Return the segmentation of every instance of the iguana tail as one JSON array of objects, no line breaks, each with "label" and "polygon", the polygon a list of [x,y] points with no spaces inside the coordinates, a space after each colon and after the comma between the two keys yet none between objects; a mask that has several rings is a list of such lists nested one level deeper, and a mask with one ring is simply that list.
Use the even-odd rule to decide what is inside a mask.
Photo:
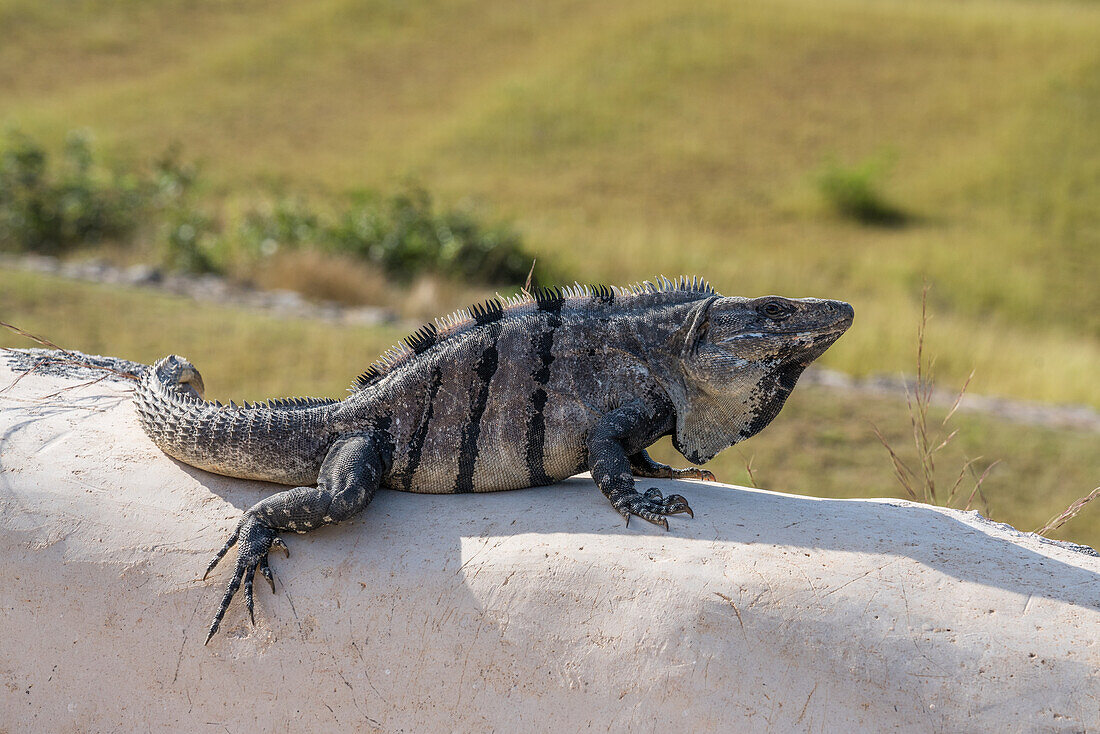
[{"label": "iguana tail", "polygon": [[239,406],[231,402],[228,406],[204,401],[204,385],[200,372],[187,360],[174,354],[162,359],[146,372],[135,393],[134,401],[144,430],[157,446],[170,456],[190,465],[222,475],[302,486],[316,483],[319,468],[335,437],[329,429],[332,411],[339,401],[327,398],[289,398]]}]

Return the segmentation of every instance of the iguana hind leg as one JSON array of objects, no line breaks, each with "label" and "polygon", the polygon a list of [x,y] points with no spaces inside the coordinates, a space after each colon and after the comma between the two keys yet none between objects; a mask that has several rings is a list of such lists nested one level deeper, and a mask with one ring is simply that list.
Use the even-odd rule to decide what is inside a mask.
[{"label": "iguana hind leg", "polygon": [[266,557],[272,549],[288,551],[278,536],[279,531],[305,532],[347,519],[362,510],[372,500],[381,480],[384,469],[383,461],[367,436],[355,435],[338,440],[332,447],[320,469],[317,487],[300,487],[272,495],[247,510],[229,539],[208,566],[204,579],[233,545],[237,544],[238,554],[235,571],[228,584],[206,639],[207,643],[216,632],[233,597],[243,582],[247,607],[254,625],[253,579],[257,568],[274,589],[274,578]]},{"label": "iguana hind leg", "polygon": [[648,478],[685,479],[696,479],[706,481],[716,481],[715,476],[712,472],[694,467],[679,469],[657,462],[650,457],[647,451],[642,450],[629,457],[632,472],[634,476]]},{"label": "iguana hind leg", "polygon": [[593,479],[618,512],[629,522],[630,515],[635,515],[669,530],[667,515],[682,513],[694,514],[684,497],[675,494],[665,497],[654,487],[641,494],[635,488],[631,461],[624,448],[624,443],[630,444],[633,438],[650,432],[654,421],[644,403],[639,401],[613,411],[604,416],[591,431],[588,438],[589,466]]}]

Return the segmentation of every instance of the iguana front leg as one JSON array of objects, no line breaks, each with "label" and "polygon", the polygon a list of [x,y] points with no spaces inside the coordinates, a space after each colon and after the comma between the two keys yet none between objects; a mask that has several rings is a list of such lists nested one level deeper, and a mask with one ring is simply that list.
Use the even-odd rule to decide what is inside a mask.
[{"label": "iguana front leg", "polygon": [[630,515],[635,515],[668,529],[667,515],[686,513],[694,515],[685,498],[676,494],[665,497],[654,487],[641,494],[635,489],[631,461],[624,446],[636,445],[641,437],[652,434],[655,420],[643,402],[639,401],[613,411],[604,416],[591,431],[587,439],[589,467],[594,480],[616,510],[629,522]]},{"label": "iguana front leg", "polygon": [[267,557],[272,548],[289,553],[277,533],[286,530],[302,533],[349,518],[363,509],[373,499],[385,469],[383,457],[379,456],[369,437],[360,434],[340,439],[332,446],[321,467],[317,487],[300,487],[278,493],[261,501],[246,511],[229,539],[208,566],[204,579],[233,545],[238,544],[238,556],[235,572],[228,584],[206,639],[207,644],[218,629],[231,600],[243,581],[248,610],[254,625],[253,579],[257,568],[269,582],[274,593],[274,581]]},{"label": "iguana front leg", "polygon": [[683,469],[676,469],[664,464],[657,462],[651,458],[645,449],[630,456],[629,459],[632,471],[635,477],[674,479],[696,479],[706,481],[716,481],[715,476],[712,472],[694,467]]}]

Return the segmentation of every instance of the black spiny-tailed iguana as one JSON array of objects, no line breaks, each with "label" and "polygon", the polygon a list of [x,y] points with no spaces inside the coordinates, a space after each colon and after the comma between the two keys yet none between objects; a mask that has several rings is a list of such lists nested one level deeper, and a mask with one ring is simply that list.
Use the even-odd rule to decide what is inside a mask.
[{"label": "black spiny-tailed iguana", "polygon": [[486,492],[550,484],[586,470],[623,518],[635,515],[668,528],[667,515],[692,512],[683,496],[636,491],[634,477],[714,479],[700,469],[674,469],[653,461],[644,450],[662,436],[672,435],[675,448],[695,464],[705,463],[722,450],[759,432],[777,415],[805,367],[824,352],[852,323],[853,309],[845,302],[813,299],[721,297],[700,279],[660,280],[626,288],[581,286],[547,290],[474,306],[421,328],[389,351],[356,380],[347,399],[294,399],[240,406],[205,402],[200,374],[188,361],[173,355],[160,360],[144,377],[134,397],[144,430],[164,452],[188,464],[223,475],[294,485],[249,508],[207,569],[207,575],[234,544],[238,546],[237,564],[205,640],[214,635],[241,582],[253,621],[253,579],[257,569],[275,587],[267,557],[271,548],[287,549],[277,535],[283,531],[304,532],[352,517],[368,505],[379,487],[426,493]]}]

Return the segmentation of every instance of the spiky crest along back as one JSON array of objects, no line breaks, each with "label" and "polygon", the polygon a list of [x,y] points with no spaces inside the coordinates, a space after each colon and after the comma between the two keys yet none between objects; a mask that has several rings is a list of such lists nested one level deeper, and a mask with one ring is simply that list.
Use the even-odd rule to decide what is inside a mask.
[{"label": "spiky crest along back", "polygon": [[554,302],[569,308],[599,307],[603,308],[617,306],[624,308],[680,302],[719,295],[703,278],[682,276],[673,281],[658,275],[656,282],[646,281],[622,287],[576,283],[571,286],[540,288],[508,297],[499,296],[457,311],[428,323],[386,351],[355,380],[349,391],[357,392],[374,384],[416,355],[423,354],[442,341],[455,337],[475,327],[525,312],[530,307],[538,307]]}]

